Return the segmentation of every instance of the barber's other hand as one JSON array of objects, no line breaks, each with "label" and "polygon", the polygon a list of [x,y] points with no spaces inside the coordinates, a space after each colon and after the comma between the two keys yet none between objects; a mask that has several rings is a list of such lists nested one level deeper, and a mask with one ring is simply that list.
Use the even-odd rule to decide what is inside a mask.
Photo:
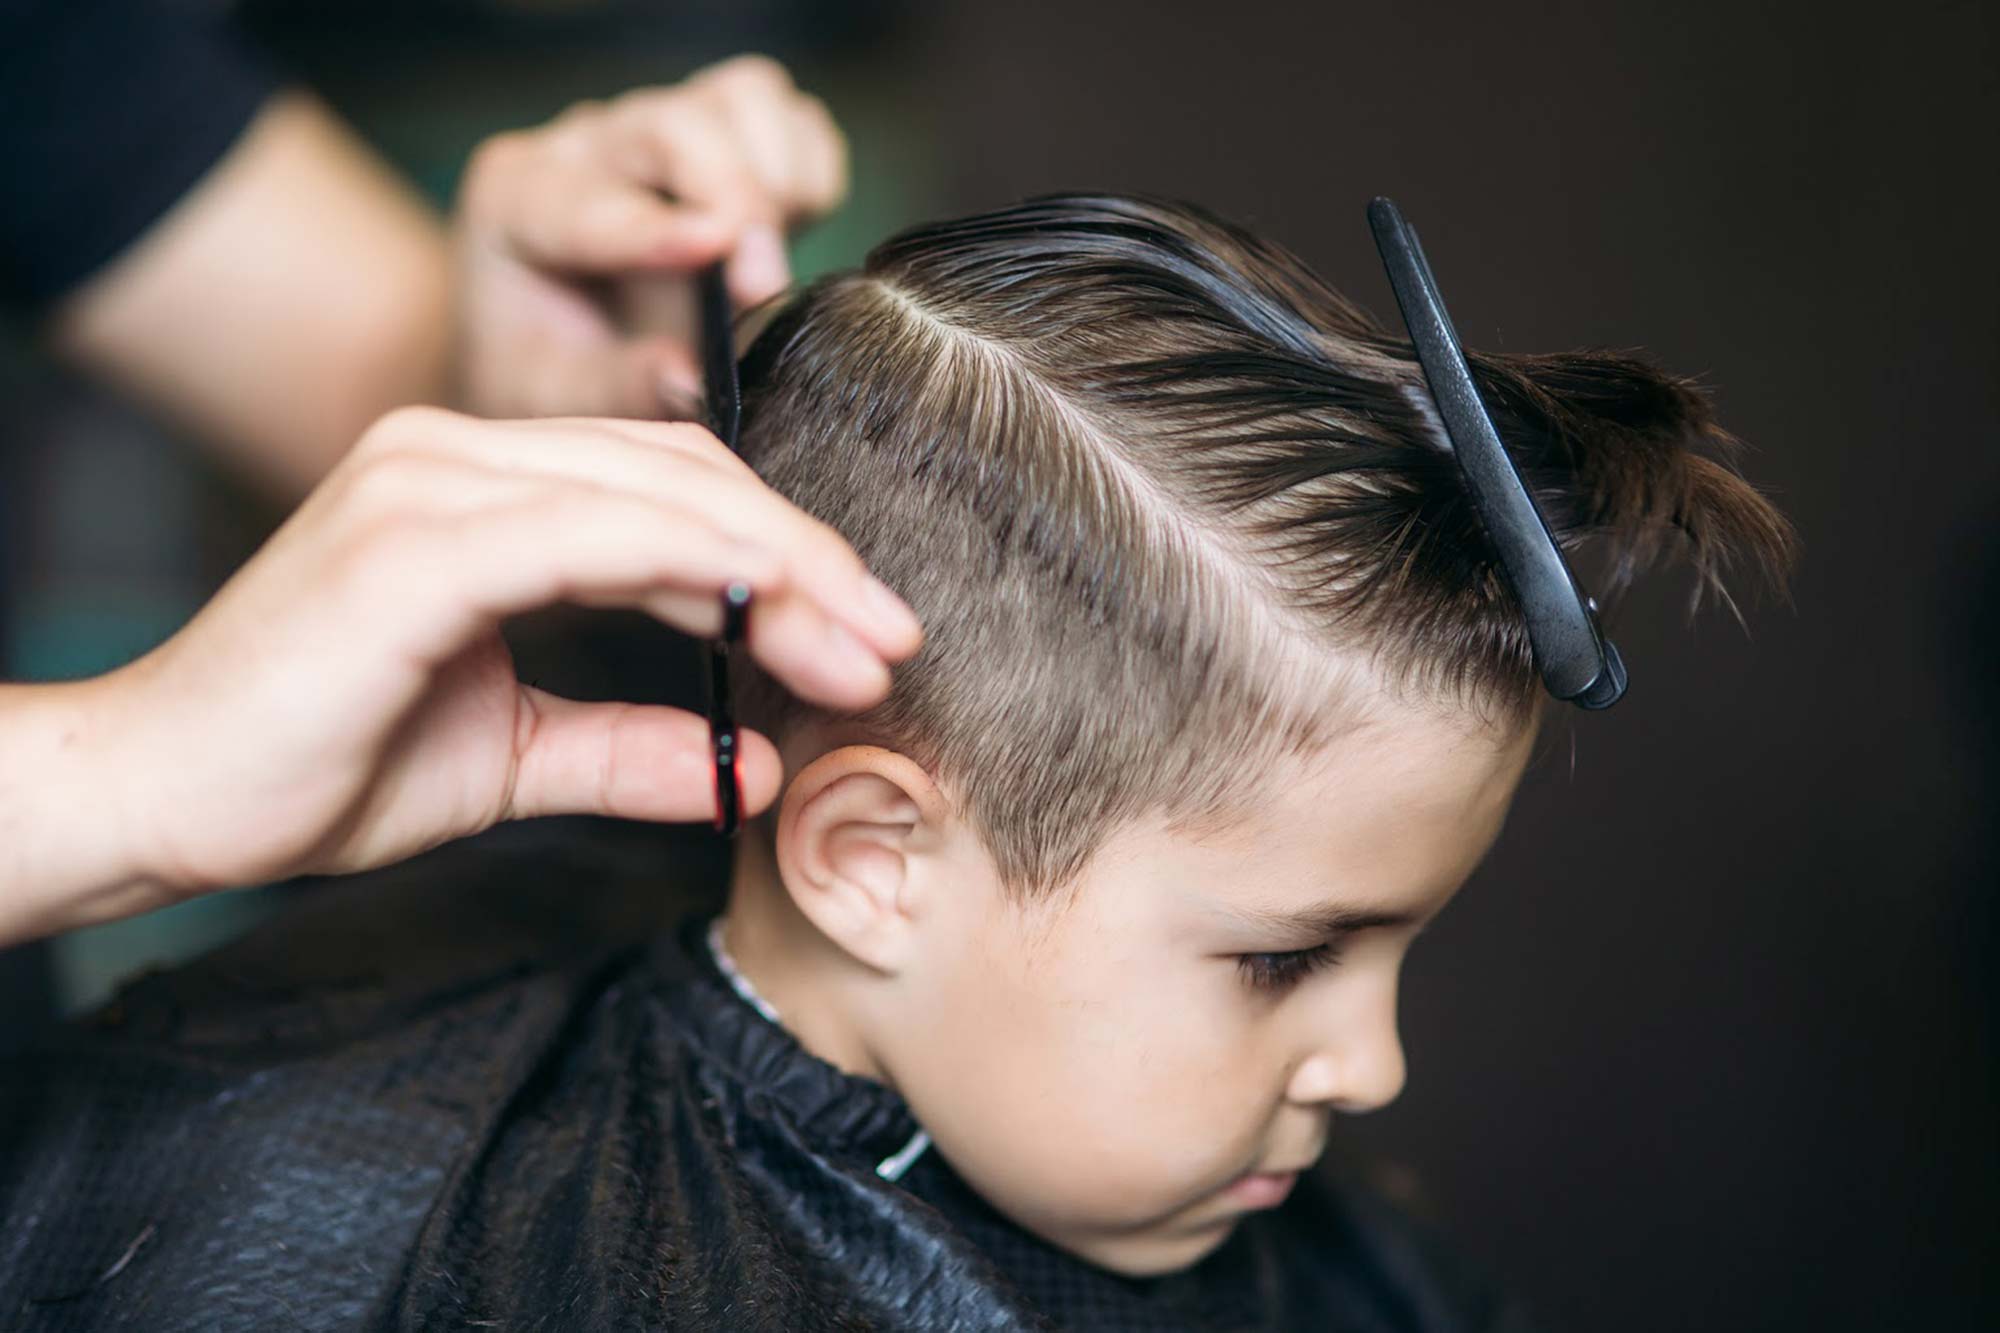
[{"label": "barber's other hand", "polygon": [[846,143],[821,101],[797,90],[784,67],[764,57],[743,56],[706,68],[676,86],[633,91],[609,102],[577,105],[544,127],[490,138],[474,155],[461,186],[456,218],[458,365],[460,404],[480,415],[503,417],[574,415],[655,418],[687,411],[700,394],[700,358],[686,337],[647,329],[636,308],[657,306],[658,283],[727,257],[730,290],[739,308],[764,300],[789,283],[784,231],[836,207],[846,192]]},{"label": "barber's other hand", "polygon": [[[842,537],[779,497],[704,429],[684,424],[562,420],[496,423],[431,409],[406,409],[385,417],[186,629],[146,658],[97,682],[84,743],[110,777],[93,815],[127,852],[123,877],[156,885],[158,900],[306,872],[347,872],[380,865],[507,819],[555,813],[596,813],[660,821],[702,821],[714,816],[713,763],[705,720],[674,708],[571,702],[520,683],[496,626],[503,617],[558,601],[641,609],[697,635],[720,631],[719,594],[732,579],[752,585],[749,651],[797,694],[836,708],[864,708],[886,695],[889,664],[915,652],[922,633],[907,607],[870,577]],[[746,731],[742,761],[746,802],[753,813],[774,800],[782,771],[769,740]]]}]

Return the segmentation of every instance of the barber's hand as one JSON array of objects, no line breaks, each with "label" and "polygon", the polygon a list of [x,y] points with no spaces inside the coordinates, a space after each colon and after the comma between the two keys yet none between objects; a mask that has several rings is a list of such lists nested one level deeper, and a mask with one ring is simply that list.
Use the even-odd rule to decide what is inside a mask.
[{"label": "barber's hand", "polygon": [[[177,636],[144,659],[98,682],[88,737],[113,784],[95,796],[98,827],[118,830],[128,850],[125,878],[157,884],[160,899],[307,872],[348,872],[383,864],[513,817],[588,812],[659,821],[701,821],[714,817],[713,762],[705,720],[675,708],[571,702],[520,683],[496,626],[503,617],[559,601],[640,609],[697,635],[720,632],[719,593],[735,578],[753,587],[748,650],[798,695],[836,708],[865,708],[887,694],[889,664],[915,652],[922,633],[907,606],[870,577],[842,537],[777,495],[707,432],[693,425],[569,420],[492,423],[433,409],[403,409],[380,422],[266,545]],[[741,773],[749,812],[768,806],[781,783],[780,760],[768,739],[745,731]]]},{"label": "barber's hand", "polygon": [[458,380],[462,406],[486,416],[586,415],[655,418],[688,410],[700,394],[700,357],[685,337],[633,328],[635,304],[653,305],[661,277],[685,275],[726,256],[730,289],[740,309],[780,292],[789,281],[784,230],[834,208],[846,194],[846,144],[822,102],[799,91],[782,65],[749,55],[710,67],[672,87],[634,91],[607,103],[579,104],[543,128],[497,136],[477,150],[461,187],[456,222],[458,259]]}]

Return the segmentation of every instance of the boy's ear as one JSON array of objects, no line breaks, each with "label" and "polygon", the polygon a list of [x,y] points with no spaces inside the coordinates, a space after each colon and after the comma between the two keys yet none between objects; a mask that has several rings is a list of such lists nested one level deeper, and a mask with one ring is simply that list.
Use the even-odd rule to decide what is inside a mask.
[{"label": "boy's ear", "polygon": [[886,973],[897,973],[911,954],[925,905],[925,878],[912,863],[920,852],[936,847],[947,805],[923,768],[901,754],[876,746],[848,745],[813,759],[787,786],[780,812],[774,848],[780,878],[801,912],[832,942],[866,965]]}]

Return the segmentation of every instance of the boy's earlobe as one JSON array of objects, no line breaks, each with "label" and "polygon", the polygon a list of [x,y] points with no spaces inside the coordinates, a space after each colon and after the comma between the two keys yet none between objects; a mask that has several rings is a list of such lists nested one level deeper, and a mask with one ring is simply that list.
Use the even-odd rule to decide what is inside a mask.
[{"label": "boy's earlobe", "polygon": [[928,774],[905,756],[875,746],[843,746],[810,762],[788,785],[779,815],[775,851],[780,879],[801,913],[836,946],[873,969],[894,974],[910,955],[924,910],[923,873],[913,862],[932,841],[945,806]]}]

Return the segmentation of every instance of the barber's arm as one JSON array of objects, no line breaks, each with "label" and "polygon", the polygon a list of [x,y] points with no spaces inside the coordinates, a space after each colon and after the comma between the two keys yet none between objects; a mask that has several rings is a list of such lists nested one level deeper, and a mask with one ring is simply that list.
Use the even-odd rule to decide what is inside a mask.
[{"label": "barber's arm", "polygon": [[212,443],[282,496],[302,494],[383,412],[408,403],[452,404],[485,416],[664,416],[693,403],[698,361],[683,338],[631,330],[631,315],[654,287],[727,256],[734,296],[748,306],[786,285],[783,231],[833,207],[845,193],[845,144],[825,109],[772,61],[748,56],[706,69],[681,84],[576,107],[546,127],[496,136],[473,157],[450,229],[317,100],[296,91],[272,97],[228,154],[140,240],[58,305],[50,327],[59,349]]},{"label": "barber's arm", "polygon": [[136,243],[61,302],[49,327],[57,348],[82,367],[106,378],[219,451],[278,496],[296,498],[329,469],[377,416],[400,404],[444,401],[448,365],[450,290],[444,227],[420,199],[311,96],[294,92],[273,96],[222,160]]}]

